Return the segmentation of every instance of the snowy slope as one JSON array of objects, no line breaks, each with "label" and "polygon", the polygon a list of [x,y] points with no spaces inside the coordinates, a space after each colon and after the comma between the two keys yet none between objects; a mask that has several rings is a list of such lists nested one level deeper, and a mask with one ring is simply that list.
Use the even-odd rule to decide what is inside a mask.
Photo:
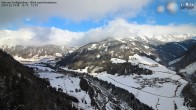
[{"label": "snowy slope", "polygon": [[169,66],[174,64],[180,61],[183,57],[182,57],[180,58],[179,58],[169,62]]},{"label": "snowy slope", "polygon": [[135,65],[141,64],[152,65],[156,65],[154,64],[158,65],[158,63],[151,59],[144,56],[141,56],[137,54],[136,54],[132,56],[129,56],[129,62]]},{"label": "snowy slope", "polygon": [[193,63],[189,65],[183,69],[180,70],[181,74],[182,73],[192,74],[196,72],[196,62]]},{"label": "snowy slope", "polygon": [[[173,110],[174,108],[174,102],[180,109],[180,107],[184,107],[183,105],[184,99],[181,97],[180,96],[182,90],[187,83],[186,81],[182,80],[179,80],[177,83],[178,78],[180,79],[180,77],[179,76],[167,75],[160,73],[155,74],[157,75],[152,76],[140,75],[142,76],[135,75],[131,76],[117,76],[111,75],[104,73],[100,73],[102,74],[97,74],[96,77],[98,77],[100,79],[110,82],[115,85],[119,87],[123,88],[134,94],[140,101],[148,105],[153,107],[154,109],[163,110],[167,109],[168,110]],[[161,76],[162,78],[158,77]],[[158,105],[156,104],[159,103]],[[177,92],[176,90],[177,88]]]},{"label": "snowy slope", "polygon": [[25,65],[32,68],[36,71],[37,75],[41,78],[47,79],[50,83],[50,85],[58,90],[61,89],[62,91],[63,92],[71,96],[72,96],[76,97],[79,101],[79,103],[73,103],[78,109],[93,110],[92,106],[91,105],[91,100],[89,96],[85,91],[81,90],[80,85],[79,87],[80,79],[79,77],[74,77],[67,74],[67,75],[62,74],[57,72],[49,67],[47,67],[43,64],[40,64],[40,62],[34,63],[31,62],[31,63]]},{"label": "snowy slope", "polygon": [[[77,77],[72,77],[68,75],[64,75],[59,73],[47,72],[46,72],[37,73],[40,75],[40,78],[47,78],[49,81],[52,87],[55,87],[57,89],[61,88],[63,91],[64,92],[79,99],[79,103],[76,105],[78,108],[79,109],[81,108],[87,110],[93,110],[93,108],[91,106],[91,101],[89,95],[84,91],[82,91],[79,85],[80,79]],[[76,92],[77,91],[79,92]]]},{"label": "snowy slope", "polygon": [[[90,67],[95,66],[103,67],[103,71],[105,68],[102,66],[107,65],[108,62],[116,62],[120,61],[117,59],[125,60],[126,62],[129,58],[129,56],[132,56],[136,54],[139,55],[145,56],[163,65],[169,66],[167,64],[171,61],[181,57],[186,53],[187,49],[191,48],[195,43],[196,45],[196,40],[191,39],[190,40],[188,36],[187,39],[182,36],[181,36],[183,40],[179,40],[178,38],[179,42],[175,41],[172,36],[168,36],[170,37],[176,42],[165,41],[167,42],[159,41],[161,40],[149,39],[148,37],[142,36],[146,39],[145,40],[140,38],[140,36],[139,35],[137,39],[137,37],[132,38],[132,37],[128,38],[108,39],[98,42],[91,43],[83,46],[74,51],[70,54],[65,57],[62,58],[58,63],[58,65],[62,66],[66,66],[73,69],[83,69],[86,65],[88,66],[90,71],[95,71],[92,69],[90,69]],[[165,35],[164,39],[168,38]],[[177,36],[173,37],[176,38]]]}]

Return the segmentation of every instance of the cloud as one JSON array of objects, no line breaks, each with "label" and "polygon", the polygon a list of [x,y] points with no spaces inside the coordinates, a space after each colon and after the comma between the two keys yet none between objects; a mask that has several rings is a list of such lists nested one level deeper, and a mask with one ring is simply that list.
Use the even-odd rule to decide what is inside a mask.
[{"label": "cloud", "polygon": [[157,7],[157,12],[159,13],[163,13],[165,10],[164,6],[161,5]]},{"label": "cloud", "polygon": [[196,26],[191,25],[187,24],[181,25],[158,25],[144,24],[128,23],[126,20],[122,19],[118,19],[111,21],[105,26],[104,26],[97,28],[92,29],[85,32],[73,32],[66,30],[59,29],[54,27],[50,28],[34,27],[25,28],[14,31],[8,30],[1,30],[0,33],[0,44],[5,44],[22,45],[20,44],[27,45],[42,45],[49,44],[60,45],[79,46],[87,44],[87,43],[99,41],[109,38],[116,38],[129,37],[146,36],[153,37],[165,35],[179,35],[186,34],[196,36]]},{"label": "cloud", "polygon": [[[39,6],[35,7],[30,7],[32,6],[26,7],[21,7],[23,6],[17,7],[0,7],[0,16],[1,14],[0,21],[0,25],[11,22],[16,21],[21,21],[21,19],[32,18],[47,19],[50,17],[58,16],[59,17],[70,19],[76,21],[86,20],[99,19],[109,16],[124,17],[133,17],[137,15],[151,0],[50,0],[57,3],[55,4],[39,4]],[[13,0],[0,0],[0,4],[3,1],[15,1]],[[29,2],[33,0],[25,0],[25,1]],[[16,0],[19,2],[24,0]]]},{"label": "cloud", "polygon": [[48,44],[59,45],[64,45],[69,44],[71,40],[80,38],[81,35],[82,37],[82,33],[78,32],[71,32],[66,30],[62,30],[57,28],[52,27],[52,28],[33,27],[32,27],[28,27],[30,28],[23,28],[15,31],[9,30],[0,30],[0,45],[1,45],[5,44],[10,46],[15,45],[44,45]]},{"label": "cloud", "polygon": [[168,11],[172,14],[176,13],[178,9],[178,6],[176,2],[169,2],[166,7]]}]

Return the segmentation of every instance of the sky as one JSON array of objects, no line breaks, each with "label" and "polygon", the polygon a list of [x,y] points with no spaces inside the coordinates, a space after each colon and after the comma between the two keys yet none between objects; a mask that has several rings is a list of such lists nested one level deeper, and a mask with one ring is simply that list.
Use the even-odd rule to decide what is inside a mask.
[{"label": "sky", "polygon": [[[13,45],[17,44],[30,45],[41,45],[48,44],[77,46],[92,42],[99,41],[107,38],[114,37],[127,37],[135,35],[147,35],[152,36],[152,35],[175,34],[183,34],[196,35],[196,0],[0,0],[0,44],[8,43]],[[3,2],[9,2],[14,2],[18,1],[23,2],[28,2],[30,6],[9,7],[3,6]],[[194,4],[194,9],[180,9],[180,5],[185,3]],[[54,2],[53,4],[43,3],[39,3],[38,6],[31,6],[29,1],[39,2],[46,1],[50,1]]]}]

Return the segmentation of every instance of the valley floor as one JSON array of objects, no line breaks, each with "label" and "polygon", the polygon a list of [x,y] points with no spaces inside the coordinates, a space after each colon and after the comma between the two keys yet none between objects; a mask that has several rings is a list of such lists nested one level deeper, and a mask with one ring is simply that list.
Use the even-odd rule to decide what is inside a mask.
[{"label": "valley floor", "polygon": [[[129,91],[129,92],[134,94],[137,99],[138,99],[145,104],[146,104],[154,109],[159,110],[188,110],[188,108],[187,107],[183,105],[185,99],[181,96],[181,92],[183,89],[187,84],[188,83],[184,80],[178,75],[173,71],[170,70],[165,67],[160,65],[157,67],[152,67],[144,65],[146,69],[147,68],[154,71],[152,75],[138,75],[134,74],[125,76],[112,75],[105,73],[107,72],[97,73],[88,73],[92,76],[102,80],[113,84],[118,87],[122,88]],[[45,66],[44,64],[34,63],[30,63],[32,64],[26,64],[26,65],[35,69],[40,78],[44,78],[50,81],[51,86],[56,88],[57,89],[61,88],[63,92],[64,92],[79,99],[79,103],[74,105],[78,107],[78,108],[82,108],[86,110],[91,110],[95,109],[90,105],[91,101],[89,95],[84,91],[82,91],[79,85],[80,80],[79,77],[73,77],[67,74],[67,75],[59,73],[54,70],[50,68]],[[80,73],[87,73],[87,69],[73,70],[64,67],[61,68],[67,71],[72,71]],[[107,105],[108,107],[109,109],[109,105]]]}]

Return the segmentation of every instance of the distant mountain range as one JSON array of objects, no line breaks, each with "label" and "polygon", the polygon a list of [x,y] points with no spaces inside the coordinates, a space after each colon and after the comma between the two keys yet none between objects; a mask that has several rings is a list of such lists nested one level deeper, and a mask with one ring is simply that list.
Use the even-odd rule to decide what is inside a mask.
[{"label": "distant mountain range", "polygon": [[138,39],[129,38],[113,39],[109,39],[98,42],[88,44],[79,48],[75,51],[70,54],[67,54],[58,64],[62,66],[66,66],[72,68],[79,68],[81,69],[86,67],[90,68],[91,65],[92,69],[96,67],[104,70],[104,65],[106,65],[106,63],[110,62],[111,58],[117,58],[122,59],[127,61],[129,58],[129,56],[136,54],[148,57],[166,66],[168,66],[170,61],[177,59],[184,55],[192,46],[196,44],[196,40],[192,39],[189,39],[189,37],[183,41],[177,42],[165,42],[158,40],[151,40],[153,39],[146,40],[142,40],[139,36]]},{"label": "distant mountain range", "polygon": [[1,45],[0,48],[4,51],[5,51],[10,54],[16,59],[20,61],[31,60],[29,61],[39,60],[44,58],[53,57],[61,57],[65,55],[70,52],[74,51],[76,49],[75,47],[61,46],[51,45],[35,46],[26,46],[20,45],[12,46],[8,46],[5,44],[6,45]]}]

